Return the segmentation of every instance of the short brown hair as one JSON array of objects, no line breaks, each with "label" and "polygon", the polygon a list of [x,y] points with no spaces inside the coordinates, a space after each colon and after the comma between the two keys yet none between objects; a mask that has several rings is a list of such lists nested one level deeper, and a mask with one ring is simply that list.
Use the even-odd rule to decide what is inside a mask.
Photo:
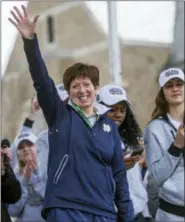
[{"label": "short brown hair", "polygon": [[81,78],[87,77],[89,78],[94,86],[95,87],[99,86],[99,70],[96,66],[92,65],[85,64],[81,63],[76,63],[65,70],[63,77],[63,81],[64,87],[66,91],[69,91],[71,82],[76,78],[79,77],[83,77]]},{"label": "short brown hair", "polygon": [[155,102],[156,106],[151,116],[152,116],[152,120],[153,120],[159,117],[160,116],[164,116],[168,111],[168,107],[169,109],[168,103],[165,98],[164,96],[163,89],[161,88],[156,97]]}]

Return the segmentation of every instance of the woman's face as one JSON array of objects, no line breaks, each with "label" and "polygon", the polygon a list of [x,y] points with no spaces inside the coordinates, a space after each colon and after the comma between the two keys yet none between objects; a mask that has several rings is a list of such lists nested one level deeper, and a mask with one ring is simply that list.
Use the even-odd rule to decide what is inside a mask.
[{"label": "woman's face", "polygon": [[110,118],[119,126],[123,123],[126,117],[127,105],[126,106],[125,102],[122,102],[118,103],[109,107],[112,109],[108,112],[108,117]]},{"label": "woman's face", "polygon": [[78,77],[71,82],[70,87],[69,95],[73,102],[84,110],[88,109],[89,108],[93,107],[93,105],[95,98],[97,89],[94,86],[90,79],[91,78],[85,77]]},{"label": "woman's face", "polygon": [[175,78],[169,81],[164,85],[163,90],[164,96],[169,105],[178,105],[184,103],[184,82],[181,80],[177,78]]},{"label": "woman's face", "polygon": [[28,160],[30,160],[32,158],[32,154],[33,152],[36,153],[36,148],[35,144],[34,144],[29,141],[23,141],[25,142],[21,142],[18,147],[17,152],[18,157],[19,161],[20,161],[26,164]]}]

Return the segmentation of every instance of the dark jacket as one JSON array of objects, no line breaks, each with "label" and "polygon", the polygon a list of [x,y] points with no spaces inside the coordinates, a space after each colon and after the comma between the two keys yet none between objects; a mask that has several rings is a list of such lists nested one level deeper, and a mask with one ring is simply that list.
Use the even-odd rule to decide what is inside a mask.
[{"label": "dark jacket", "polygon": [[35,35],[35,39],[31,40],[24,39],[24,47],[28,62],[31,74],[37,94],[38,101],[42,109],[49,128],[49,144],[50,148],[48,160],[48,178],[44,206],[43,216],[46,216],[47,209],[56,207],[76,209],[112,218],[116,218],[116,212],[114,204],[114,199],[121,219],[126,222],[132,221],[134,217],[133,207],[130,199],[126,171],[123,163],[121,145],[117,127],[113,121],[108,118],[105,114],[100,115],[97,121],[93,127],[89,127],[82,117],[70,105],[63,103],[57,92],[54,82],[49,76],[45,65],[40,53],[38,42]]},{"label": "dark jacket", "polygon": [[7,210],[7,204],[13,204],[17,202],[20,199],[21,195],[21,189],[19,181],[16,178],[10,166],[7,166],[5,170],[5,175],[1,176],[1,222],[11,222],[11,220],[9,214]]}]

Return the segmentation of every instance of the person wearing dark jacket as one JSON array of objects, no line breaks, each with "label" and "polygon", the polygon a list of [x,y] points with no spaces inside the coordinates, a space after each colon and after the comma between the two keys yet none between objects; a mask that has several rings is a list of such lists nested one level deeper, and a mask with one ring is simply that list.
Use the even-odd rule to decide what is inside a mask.
[{"label": "person wearing dark jacket", "polygon": [[[13,204],[17,202],[20,199],[21,195],[21,187],[19,181],[17,180],[15,175],[9,163],[5,167],[2,160],[2,158],[1,159],[1,222],[11,222],[11,219],[8,212],[7,207],[8,204]],[[1,149],[1,157],[4,157],[2,156],[6,155],[10,158],[8,148],[5,149]]]},{"label": "person wearing dark jacket", "polygon": [[79,63],[74,64],[66,70],[63,76],[63,82],[65,88],[69,94],[69,104],[64,103],[60,98],[54,83],[48,74],[47,69],[41,55],[36,34],[35,33],[35,27],[39,16],[36,15],[32,23],[28,18],[26,7],[22,6],[23,14],[16,6],[11,13],[14,18],[9,20],[18,30],[23,37],[25,53],[28,61],[33,84],[37,93],[38,102],[42,110],[48,125],[49,139],[48,176],[47,184],[44,203],[43,217],[49,222],[62,222],[66,221],[81,222],[116,222],[118,215],[121,222],[128,222],[135,221],[132,202],[130,198],[126,170],[123,163],[123,158],[120,139],[116,125],[97,104],[94,103],[99,86],[99,71],[96,66]]}]

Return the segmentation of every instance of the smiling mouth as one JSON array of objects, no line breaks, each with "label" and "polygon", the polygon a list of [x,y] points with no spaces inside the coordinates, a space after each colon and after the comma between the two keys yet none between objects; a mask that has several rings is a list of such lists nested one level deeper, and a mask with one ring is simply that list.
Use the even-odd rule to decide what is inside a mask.
[{"label": "smiling mouth", "polygon": [[81,102],[85,102],[88,101],[89,96],[80,96],[82,97],[78,97],[78,98]]},{"label": "smiling mouth", "polygon": [[175,94],[177,95],[172,95],[172,97],[182,96],[179,94]]}]

